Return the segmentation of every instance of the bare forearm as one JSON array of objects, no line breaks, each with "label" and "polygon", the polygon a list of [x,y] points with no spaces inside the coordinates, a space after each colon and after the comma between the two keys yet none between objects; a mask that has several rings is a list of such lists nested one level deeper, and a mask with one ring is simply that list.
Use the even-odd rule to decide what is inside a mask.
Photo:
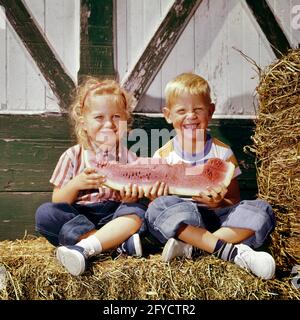
[{"label": "bare forearm", "polygon": [[74,181],[72,180],[63,187],[61,189],[57,188],[54,189],[52,197],[52,202],[58,203],[59,202],[66,202],[70,204],[75,202],[77,198],[79,191],[75,186],[76,185],[72,182]]}]

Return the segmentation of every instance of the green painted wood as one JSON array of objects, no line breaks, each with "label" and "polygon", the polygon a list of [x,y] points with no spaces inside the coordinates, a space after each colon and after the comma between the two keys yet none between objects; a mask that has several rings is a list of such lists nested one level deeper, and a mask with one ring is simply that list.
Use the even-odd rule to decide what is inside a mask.
[{"label": "green painted wood", "polygon": [[264,33],[269,42],[274,53],[277,58],[281,58],[291,47],[291,46],[280,25],[276,19],[266,0],[245,0],[248,6],[252,12],[257,22]]},{"label": "green painted wood", "polygon": [[35,193],[17,193],[13,192],[5,193],[0,192],[0,240],[11,239],[11,240],[23,238],[24,234],[35,234],[35,229],[34,225],[35,217],[35,212],[39,205],[45,202],[51,201],[51,193],[33,192]]},{"label": "green painted wood", "polygon": [[[52,188],[48,181],[61,154],[75,142],[71,138],[68,120],[66,116],[58,116],[50,115],[42,117],[38,116],[6,116],[0,116],[0,148],[2,156],[0,158],[0,192],[43,191],[50,191]],[[231,146],[239,161],[240,166],[243,172],[240,181],[242,188],[251,190],[256,188],[255,169],[254,158],[248,155],[243,152],[243,146],[251,144],[250,136],[254,127],[253,121],[249,120],[220,120],[214,119],[210,125],[211,134]],[[143,156],[152,156],[157,147],[154,147],[151,141],[151,133],[154,137],[163,129],[173,129],[163,118],[152,118],[138,115],[134,117],[133,128],[145,129],[148,135],[148,146],[143,145],[143,149],[136,152]],[[129,148],[136,144],[140,138],[135,138],[128,142]],[[160,145],[164,142],[160,141]]]},{"label": "green painted wood", "polygon": [[76,87],[73,81],[69,76],[60,62],[48,44],[47,40],[38,27],[25,6],[22,1],[16,0],[0,0],[0,4],[5,8],[6,17],[20,38],[37,65],[54,93],[58,99],[60,108],[64,110],[70,105],[70,92]]},{"label": "green painted wood", "polygon": [[56,140],[12,140],[6,141],[0,140],[0,148],[1,152],[0,163],[0,192],[5,191],[48,191],[52,188],[49,182],[50,177],[55,166],[60,156],[66,149],[72,145],[72,141]]},{"label": "green painted wood", "polygon": [[80,38],[80,64],[79,77],[90,75],[101,77],[114,76],[115,74],[114,66],[113,43],[113,0],[103,0],[99,1],[95,0],[81,0],[81,16],[80,23],[81,27]]},{"label": "green painted wood", "polygon": [[200,4],[201,4],[202,0],[175,0],[166,16],[160,25],[152,38],[144,50],[140,58],[135,65],[124,83],[124,87],[131,92],[133,92],[138,101],[144,93],[145,93],[171,51],[193,15]]},{"label": "green painted wood", "polygon": [[13,139],[22,139],[55,140],[70,140],[71,132],[68,117],[66,114],[55,114],[33,115],[6,115],[0,114],[0,139],[4,139],[8,140]]}]

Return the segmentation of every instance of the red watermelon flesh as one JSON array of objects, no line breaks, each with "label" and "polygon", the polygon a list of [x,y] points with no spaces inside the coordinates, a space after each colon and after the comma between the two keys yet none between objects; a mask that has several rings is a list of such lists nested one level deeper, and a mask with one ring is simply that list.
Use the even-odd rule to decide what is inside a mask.
[{"label": "red watermelon flesh", "polygon": [[222,183],[227,187],[230,183],[234,172],[234,165],[217,158],[210,159],[203,165],[193,166],[182,163],[182,164],[169,165],[165,163],[157,164],[157,160],[147,158],[143,158],[133,163],[127,164],[110,163],[104,164],[99,168],[99,173],[106,176],[106,180],[105,185],[115,190],[119,190],[130,183],[135,184],[144,188],[144,190],[154,185],[156,181],[165,182],[169,187],[169,194],[188,196],[197,196],[201,192],[207,190],[207,187],[219,188]]}]

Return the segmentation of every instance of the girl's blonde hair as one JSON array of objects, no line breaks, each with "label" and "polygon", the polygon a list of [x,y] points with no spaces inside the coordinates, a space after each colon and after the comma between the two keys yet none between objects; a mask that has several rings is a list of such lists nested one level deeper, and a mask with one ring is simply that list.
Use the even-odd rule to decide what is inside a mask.
[{"label": "girl's blonde hair", "polygon": [[86,77],[76,89],[74,101],[71,105],[70,112],[70,118],[72,123],[74,127],[74,132],[76,136],[77,143],[82,144],[84,148],[90,148],[89,141],[86,131],[83,128],[83,116],[88,108],[87,102],[88,98],[92,96],[103,95],[109,95],[119,104],[123,105],[127,115],[128,126],[130,126],[132,119],[131,114],[135,106],[136,101],[133,96],[119,85],[119,83],[114,80],[106,79],[107,80],[102,80],[95,77]]},{"label": "girl's blonde hair", "polygon": [[168,83],[165,89],[166,107],[169,108],[173,105],[175,99],[179,96],[185,93],[196,95],[201,95],[206,99],[209,104],[211,103],[210,88],[209,84],[205,79],[200,76],[193,73],[183,73],[176,77]]}]

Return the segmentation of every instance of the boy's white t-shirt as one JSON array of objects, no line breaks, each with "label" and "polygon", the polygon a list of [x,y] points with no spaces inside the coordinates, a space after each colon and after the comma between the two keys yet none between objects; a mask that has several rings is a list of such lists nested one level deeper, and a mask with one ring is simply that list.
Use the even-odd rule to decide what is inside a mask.
[{"label": "boy's white t-shirt", "polygon": [[208,159],[213,158],[219,158],[225,161],[228,161],[233,163],[235,167],[233,178],[234,178],[241,174],[241,171],[238,165],[238,162],[233,152],[230,147],[219,140],[213,137],[207,132],[207,137],[205,145],[203,151],[199,153],[195,154],[191,154],[183,151],[179,143],[177,135],[154,153],[153,158],[162,158],[166,160],[168,164],[176,164],[182,162],[189,163],[195,165],[199,165],[205,163]]}]

